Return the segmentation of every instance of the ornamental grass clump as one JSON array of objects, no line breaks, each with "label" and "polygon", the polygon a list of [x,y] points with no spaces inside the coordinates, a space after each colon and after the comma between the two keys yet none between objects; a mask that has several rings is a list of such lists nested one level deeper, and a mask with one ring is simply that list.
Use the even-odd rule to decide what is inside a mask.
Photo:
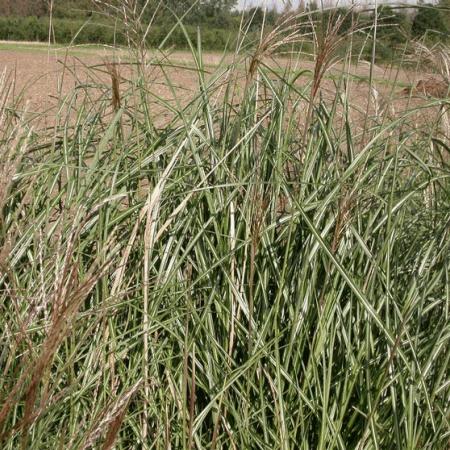
[{"label": "ornamental grass clump", "polygon": [[[108,77],[101,88],[87,83],[59,101],[54,127],[44,128],[8,101],[8,83],[1,86],[0,147],[2,162],[0,225],[0,445],[2,449],[323,449],[447,449],[449,438],[450,195],[449,148],[435,129],[411,123],[417,111],[448,107],[448,98],[435,98],[382,117],[356,104],[350,66],[332,79],[334,91],[326,87],[329,62],[310,73],[296,52],[299,39],[308,42],[316,36],[288,29],[293,50],[290,62],[275,67],[264,47],[276,49],[264,32],[256,50],[251,41],[241,40],[232,58],[224,57],[215,67],[205,66],[200,43],[188,41],[198,82],[188,98],[171,79],[170,57],[131,51],[151,59],[136,62],[136,71],[122,78],[118,65],[107,63]],[[146,71],[157,64],[175,100],[161,98]]]}]

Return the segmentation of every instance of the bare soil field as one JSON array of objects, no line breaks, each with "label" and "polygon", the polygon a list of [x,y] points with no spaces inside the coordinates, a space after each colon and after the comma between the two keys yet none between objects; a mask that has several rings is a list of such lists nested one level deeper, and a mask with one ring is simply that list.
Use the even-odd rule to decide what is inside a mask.
[{"label": "bare soil field", "polygon": [[[119,74],[123,85],[134,77],[134,65],[130,64],[130,56],[107,47],[91,46],[75,47],[71,49],[48,47],[43,44],[2,42],[0,46],[0,73],[5,73],[13,83],[12,97],[20,100],[20,105],[27,113],[40,118],[41,123],[51,125],[57,100],[71,92],[76,88],[104,93],[111,89],[111,77],[105,65],[109,61],[114,60],[120,63]],[[390,67],[373,66],[371,88],[369,84],[370,66],[366,61],[346,68],[341,62],[328,69],[321,87],[321,97],[332,99],[335,95],[339,78],[342,73],[350,74],[349,83],[346,87],[351,102],[354,106],[353,111],[356,123],[363,121],[367,113],[378,114],[379,110],[389,108],[394,115],[400,110],[408,107],[412,102],[416,104],[426,100],[426,96],[419,92],[417,98],[408,98],[407,92],[421,80],[431,78],[430,74]],[[153,95],[176,106],[182,104],[196,92],[198,84],[198,75],[195,70],[193,58],[188,52],[176,51],[166,55],[148,55],[161,63],[164,67],[158,64],[150,65],[146,76]],[[302,70],[306,73],[297,79],[299,87],[306,89],[312,77],[313,62],[307,59],[295,58],[272,58],[263,62],[273,69],[274,73],[282,74],[288,65],[293,70]],[[218,67],[223,58],[231,62],[232,55],[224,56],[218,53],[205,53],[203,62],[207,79],[209,73]],[[246,64],[245,60],[242,64],[242,76],[238,74],[238,86],[245,84]],[[170,112],[156,109],[159,114],[158,121],[166,121]],[[228,82],[225,73],[221,80],[216,81],[219,85]],[[428,120],[429,113],[419,120]]]},{"label": "bare soil field", "polygon": [[[45,46],[37,44],[21,44],[7,43],[0,46],[0,71],[8,80],[12,87],[11,97],[18,101],[21,109],[29,116],[39,117],[40,122],[51,125],[55,107],[60,99],[77,89],[89,90],[90,94],[107,90],[111,88],[111,77],[106,66],[107,63],[113,60],[119,61],[120,67],[121,87],[133,78],[135,71],[127,55],[96,47],[92,49],[85,47],[67,52],[63,49],[59,50],[46,50]],[[188,99],[198,84],[198,77],[192,65],[192,61],[187,53],[176,53],[164,62],[164,71],[158,66],[151,67],[146,74],[152,94],[170,102],[182,99]],[[212,54],[207,64],[214,65],[218,63],[218,56]],[[173,99],[175,91],[178,99]]]}]

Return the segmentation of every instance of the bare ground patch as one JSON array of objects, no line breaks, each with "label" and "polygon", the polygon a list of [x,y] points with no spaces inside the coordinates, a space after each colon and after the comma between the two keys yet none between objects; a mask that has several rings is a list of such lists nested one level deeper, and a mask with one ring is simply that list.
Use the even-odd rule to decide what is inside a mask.
[{"label": "bare ground patch", "polygon": [[[113,60],[119,61],[120,89],[128,88],[136,74],[136,67],[127,53],[106,48],[101,49],[96,46],[76,48],[70,50],[47,48],[43,45],[30,43],[20,44],[8,43],[6,50],[0,50],[0,73],[6,71],[12,83],[12,96],[19,101],[20,109],[27,112],[28,116],[38,118],[40,125],[53,126],[56,109],[61,99],[78,89],[87,92],[93,97],[107,95],[111,88],[111,78],[104,63]],[[399,68],[376,66],[372,67],[372,84],[369,86],[370,66],[366,61],[355,65],[336,64],[328,70],[321,87],[321,97],[332,101],[338,89],[343,91],[342,74],[347,74],[345,92],[352,106],[351,113],[356,129],[363,126],[368,114],[372,119],[387,114],[393,117],[411,107],[426,103],[426,99],[422,92],[412,91],[413,96],[405,95],[409,87],[431,75]],[[174,114],[172,110],[179,110],[198,90],[199,77],[191,54],[187,52],[175,51],[166,56],[158,54],[153,65],[147,66],[146,79],[156,124],[164,124]],[[299,58],[268,58],[265,63],[282,77],[285,69],[307,71],[295,83],[308,95],[308,86],[314,66],[312,61]],[[231,63],[233,55],[222,55],[218,53],[206,53],[203,58],[205,80],[209,82],[210,76],[222,61]],[[233,78],[237,87],[236,98],[238,102],[239,91],[245,83],[246,61],[242,60]],[[431,114],[427,111],[415,115],[412,124],[436,123],[436,114],[443,113],[436,110]],[[215,82],[218,97],[230,79],[224,72]],[[166,108],[160,105],[166,101]]]}]

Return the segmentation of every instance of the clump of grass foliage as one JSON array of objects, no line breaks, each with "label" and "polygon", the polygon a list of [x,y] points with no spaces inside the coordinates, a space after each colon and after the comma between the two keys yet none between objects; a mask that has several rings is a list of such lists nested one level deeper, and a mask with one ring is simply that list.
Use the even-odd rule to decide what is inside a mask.
[{"label": "clump of grass foliage", "polygon": [[[351,61],[351,34],[337,46],[332,39],[334,28],[324,28],[326,35],[297,30],[289,17],[252,47],[236,44],[234,55],[213,68],[204,66],[201,46],[188,40],[199,81],[190,101],[169,102],[157,96],[145,73],[153,63],[164,70],[166,60],[140,46],[149,30],[133,9],[124,8],[138,68],[127,84],[119,79],[119,67],[107,64],[113,82],[98,99],[88,84],[59,100],[54,127],[42,128],[15,106],[10,82],[3,76],[1,89],[0,268],[0,447],[5,450],[26,449],[446,449],[449,441],[449,260],[450,180],[448,139],[437,122],[430,128],[414,122],[415,112],[448,108],[448,99],[428,99],[399,113],[370,107],[362,124],[354,120],[350,68],[334,79],[336,93],[331,101],[323,100],[320,87],[342,46],[349,50],[342,63]],[[315,49],[316,70],[306,79],[298,50],[277,70],[266,61],[275,50],[304,42]],[[163,126],[159,119],[165,110],[171,116]],[[177,94],[169,75],[164,81]]]}]

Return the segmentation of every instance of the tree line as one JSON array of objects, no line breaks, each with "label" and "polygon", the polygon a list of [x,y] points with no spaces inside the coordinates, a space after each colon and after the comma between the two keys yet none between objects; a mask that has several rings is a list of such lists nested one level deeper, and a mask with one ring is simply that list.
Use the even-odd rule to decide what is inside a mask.
[{"label": "tree line", "polygon": [[[396,46],[412,39],[425,39],[432,42],[448,40],[450,35],[450,0],[441,0],[437,3],[421,4],[419,8],[383,5],[378,8],[376,12],[344,8],[320,10],[314,2],[310,2],[306,7],[304,3],[297,9],[286,9],[281,12],[274,10],[265,11],[261,8],[252,8],[243,13],[235,9],[238,0],[149,0],[136,0],[137,12],[146,5],[140,16],[143,21],[154,20],[153,29],[148,38],[148,45],[158,45],[158,40],[162,40],[169,26],[173,26],[180,17],[194,41],[197,37],[197,27],[200,27],[204,47],[212,49],[220,49],[235,36],[244,23],[247,29],[256,36],[261,27],[274,28],[286,14],[298,15],[299,25],[307,27],[311,20],[319,26],[340,17],[344,19],[340,25],[340,33],[348,33],[355,23],[368,24],[364,29],[365,35],[373,33],[374,14],[377,14],[377,43],[380,57],[391,57]],[[111,15],[115,8],[123,8],[123,0],[0,0],[0,39],[29,40],[46,40],[48,36],[49,16],[53,15],[54,38],[57,43],[68,43],[77,34],[77,42],[125,43],[125,38],[117,33],[117,24],[112,26]],[[178,29],[166,43],[180,47],[186,45],[184,33]]]}]

